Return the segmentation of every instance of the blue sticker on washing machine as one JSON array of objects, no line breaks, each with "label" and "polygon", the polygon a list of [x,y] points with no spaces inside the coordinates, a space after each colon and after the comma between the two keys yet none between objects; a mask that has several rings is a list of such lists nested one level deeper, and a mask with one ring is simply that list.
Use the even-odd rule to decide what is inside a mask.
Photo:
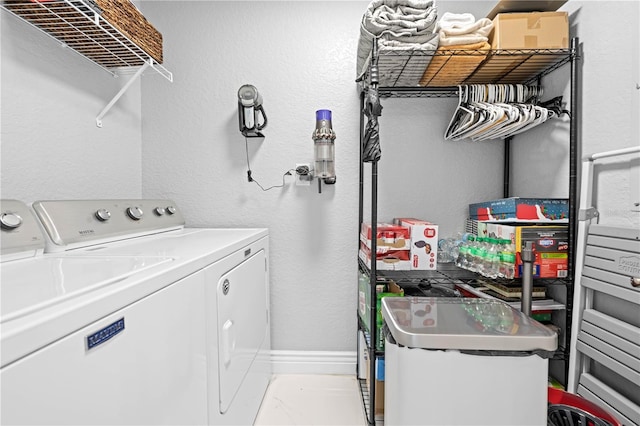
[{"label": "blue sticker on washing machine", "polygon": [[107,341],[125,329],[124,317],[88,336],[86,336],[87,348],[89,350]]}]

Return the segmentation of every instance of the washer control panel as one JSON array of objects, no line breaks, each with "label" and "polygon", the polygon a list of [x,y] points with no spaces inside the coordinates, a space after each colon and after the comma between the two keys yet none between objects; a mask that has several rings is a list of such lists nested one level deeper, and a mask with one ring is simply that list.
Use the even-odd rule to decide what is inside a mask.
[{"label": "washer control panel", "polygon": [[3,260],[5,260],[4,256],[15,253],[41,250],[45,247],[45,242],[42,231],[29,207],[23,202],[16,200],[0,200],[0,223],[1,235],[0,244]]},{"label": "washer control panel", "polygon": [[62,200],[38,201],[33,203],[33,209],[43,225],[48,238],[46,252],[61,251],[135,236],[151,234],[172,229],[178,229],[184,227],[185,221],[180,211],[172,200],[121,199],[123,200]]}]

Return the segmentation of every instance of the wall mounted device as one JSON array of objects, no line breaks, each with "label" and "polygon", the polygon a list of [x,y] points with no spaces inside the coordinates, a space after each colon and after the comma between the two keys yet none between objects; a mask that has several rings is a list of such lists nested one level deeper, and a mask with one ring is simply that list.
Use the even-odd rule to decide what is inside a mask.
[{"label": "wall mounted device", "polygon": [[321,186],[323,180],[325,184],[335,184],[336,180],[334,156],[335,147],[334,143],[336,135],[332,128],[332,112],[329,110],[316,110],[316,127],[313,133],[312,138],[314,142],[314,177],[318,178],[318,188],[321,193]]},{"label": "wall mounted device", "polygon": [[[267,124],[267,118],[262,103],[262,98],[255,86],[248,84],[241,86],[238,92],[238,107],[239,129],[245,137],[265,137],[260,131],[265,128]],[[262,117],[260,121],[260,116]]]}]

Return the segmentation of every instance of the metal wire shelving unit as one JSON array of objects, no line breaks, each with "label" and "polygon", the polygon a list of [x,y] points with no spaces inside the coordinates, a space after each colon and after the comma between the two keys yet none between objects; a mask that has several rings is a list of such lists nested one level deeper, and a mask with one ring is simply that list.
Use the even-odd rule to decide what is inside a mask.
[{"label": "metal wire shelving unit", "polygon": [[[371,67],[359,83],[361,99],[360,136],[359,225],[363,223],[364,215],[363,195],[364,182],[365,100],[369,91],[374,89],[378,98],[434,98],[455,97],[459,95],[459,85],[474,84],[512,84],[541,85],[541,78],[570,63],[570,101],[569,158],[569,262],[567,279],[545,280],[545,285],[566,289],[566,302],[564,306],[565,338],[552,359],[564,362],[565,382],[567,374],[571,324],[573,291],[572,275],[575,262],[575,250],[577,215],[577,175],[578,153],[579,74],[578,65],[581,47],[577,38],[573,38],[569,49],[466,51],[379,51],[373,59],[378,69],[379,83],[371,83]],[[405,288],[420,290],[421,285],[471,288],[481,285],[483,277],[452,266],[438,266],[438,271],[378,271],[373,261],[370,269],[359,260],[359,270],[369,276],[370,300],[376,301],[376,285],[378,278],[391,279]],[[376,425],[376,392],[374,379],[367,384],[362,378],[360,384],[362,398],[368,424]],[[358,329],[362,331],[371,330],[365,350],[369,359],[385,355],[370,343],[377,341],[376,306],[372,301],[369,316],[371,323],[365,326],[358,315]],[[371,213],[370,218],[372,235],[376,235],[378,175],[377,161],[371,161]],[[504,141],[505,156],[503,197],[509,197],[510,166],[509,162],[511,137]],[[425,75],[425,56],[429,56],[426,62],[435,62],[438,68],[432,75],[446,74],[444,78],[418,83]],[[471,68],[463,66],[456,72],[455,61],[461,58],[472,59],[477,63]],[[368,376],[375,377],[375,362],[370,362]],[[376,253],[376,242],[372,240],[371,253]],[[406,85],[406,81],[416,81],[414,85]]]},{"label": "metal wire shelving unit", "polygon": [[[536,84],[544,76],[551,73],[571,61],[573,54],[572,49],[520,49],[518,50],[485,50],[405,51],[384,50],[380,51],[377,58],[379,77],[378,93],[380,97],[448,97],[457,96],[458,85],[471,84]],[[425,61],[433,69],[423,81]],[[474,59],[480,63],[465,67],[465,60]],[[417,83],[411,86],[401,85],[407,81],[413,81]]]}]

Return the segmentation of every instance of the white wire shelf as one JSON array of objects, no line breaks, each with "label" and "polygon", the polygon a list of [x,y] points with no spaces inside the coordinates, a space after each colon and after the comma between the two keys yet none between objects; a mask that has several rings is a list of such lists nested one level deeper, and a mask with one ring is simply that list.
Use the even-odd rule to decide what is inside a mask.
[{"label": "white wire shelf", "polygon": [[96,120],[98,127],[102,127],[102,118],[111,107],[124,93],[135,79],[140,76],[145,69],[151,68],[168,80],[173,83],[173,74],[149,54],[101,16],[102,12],[98,6],[90,0],[1,0],[0,7],[17,17],[98,66],[113,76],[127,74],[134,66],[137,70],[131,79],[98,116]]}]

